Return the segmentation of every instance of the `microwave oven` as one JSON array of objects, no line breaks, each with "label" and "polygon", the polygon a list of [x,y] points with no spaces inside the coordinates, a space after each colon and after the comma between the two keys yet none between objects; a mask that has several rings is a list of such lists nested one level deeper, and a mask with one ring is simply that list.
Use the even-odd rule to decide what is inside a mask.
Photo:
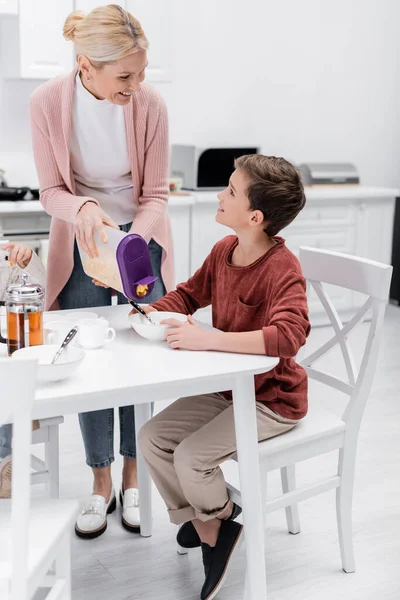
[{"label": "microwave oven", "polygon": [[220,190],[227,186],[230,177],[234,169],[234,160],[241,156],[249,154],[259,154],[259,148],[255,146],[249,147],[226,147],[200,148],[193,145],[172,145],[171,150],[171,175],[182,179],[182,188],[190,190]]}]

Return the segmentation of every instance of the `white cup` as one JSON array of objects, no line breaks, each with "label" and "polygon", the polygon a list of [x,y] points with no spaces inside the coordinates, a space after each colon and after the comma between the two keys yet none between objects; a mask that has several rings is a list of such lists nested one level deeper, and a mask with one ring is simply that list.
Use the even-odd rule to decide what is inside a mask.
[{"label": "white cup", "polygon": [[[57,320],[51,321],[44,323],[44,338],[46,344],[52,344],[61,345],[67,335],[72,328],[77,324],[72,321],[70,321],[63,319],[65,320]],[[74,344],[75,340],[74,339],[69,343]]]},{"label": "white cup", "polygon": [[78,344],[84,348],[91,349],[99,348],[114,340],[116,333],[114,329],[109,327],[109,323],[105,318],[91,319],[90,318],[81,320],[78,325]]}]

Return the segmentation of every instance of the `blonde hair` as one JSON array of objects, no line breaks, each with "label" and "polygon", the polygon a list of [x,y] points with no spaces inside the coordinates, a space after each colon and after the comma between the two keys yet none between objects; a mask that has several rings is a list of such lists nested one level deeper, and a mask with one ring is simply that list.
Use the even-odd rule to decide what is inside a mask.
[{"label": "blonde hair", "polygon": [[64,23],[63,34],[66,39],[74,42],[76,55],[86,55],[94,67],[101,68],[104,64],[114,62],[142,49],[148,49],[148,42],[140,23],[132,14],[116,4],[111,4],[106,6],[99,7],[86,14],[82,11],[75,11],[70,14]]}]

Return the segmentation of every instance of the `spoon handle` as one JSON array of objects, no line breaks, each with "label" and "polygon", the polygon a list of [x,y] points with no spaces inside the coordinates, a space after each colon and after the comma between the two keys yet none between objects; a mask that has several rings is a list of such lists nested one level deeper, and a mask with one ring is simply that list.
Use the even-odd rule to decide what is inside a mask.
[{"label": "spoon handle", "polygon": [[51,364],[54,364],[58,359],[61,354],[68,345],[72,340],[74,338],[78,331],[78,327],[76,326],[72,329],[71,329],[65,338],[56,354],[55,355],[53,359]]},{"label": "spoon handle", "polygon": [[151,318],[142,308],[139,304],[131,300],[129,300],[130,304],[142,315],[154,325],[155,324],[153,320]]}]

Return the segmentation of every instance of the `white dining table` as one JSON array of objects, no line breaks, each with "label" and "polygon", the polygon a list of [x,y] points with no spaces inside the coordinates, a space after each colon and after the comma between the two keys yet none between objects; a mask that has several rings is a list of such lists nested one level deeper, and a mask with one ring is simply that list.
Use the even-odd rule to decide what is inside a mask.
[{"label": "white dining table", "polygon": [[[101,349],[88,351],[77,371],[69,378],[58,383],[38,384],[32,418],[37,419],[130,405],[135,405],[136,432],[151,416],[151,402],[163,400],[172,400],[179,397],[228,390],[232,390],[233,398],[239,472],[246,546],[247,578],[247,600],[267,600],[265,560],[264,527],[257,438],[254,375],[272,370],[277,364],[279,359],[267,356],[214,352],[179,351],[170,349],[166,342],[151,342],[140,337],[130,326],[128,318],[129,307],[122,305],[94,309],[100,317],[105,317],[116,331],[115,340]],[[151,481],[143,458],[138,451],[138,475],[141,500],[141,536],[152,536]]]}]

